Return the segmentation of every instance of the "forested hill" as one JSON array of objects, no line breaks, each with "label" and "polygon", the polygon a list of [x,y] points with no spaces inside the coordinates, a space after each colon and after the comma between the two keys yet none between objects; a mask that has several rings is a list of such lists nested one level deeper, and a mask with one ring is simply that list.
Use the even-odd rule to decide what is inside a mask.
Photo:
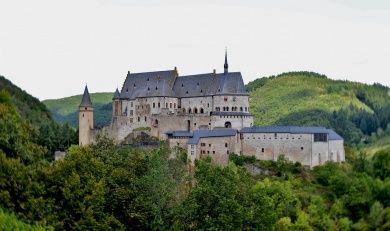
[{"label": "forested hill", "polygon": [[3,76],[0,75],[0,90],[4,90],[8,92],[12,99],[12,101],[15,106],[17,110],[23,118],[29,121],[34,125],[38,125],[44,123],[46,123],[51,120],[50,112],[43,103],[42,103],[36,98],[32,96],[14,84]]},{"label": "forested hill", "polygon": [[35,158],[34,155],[44,156],[48,159],[52,159],[54,151],[59,150],[65,150],[68,146],[77,142],[77,132],[67,124],[59,125],[51,118],[50,113],[46,106],[37,99],[15,85],[4,77],[0,75],[0,152],[4,150],[9,156],[18,157],[27,162]]},{"label": "forested hill", "polygon": [[369,85],[355,82],[335,80],[328,79],[326,76],[310,72],[291,72],[274,76],[261,78],[246,84],[251,97],[250,102],[250,109],[254,117],[256,125],[286,125],[323,126],[333,128],[345,138],[348,144],[358,144],[362,142],[370,142],[373,133],[383,133],[390,121],[390,103],[389,88],[379,84]]},{"label": "forested hill", "polygon": [[[48,107],[51,112],[53,117],[57,122],[64,123],[69,123],[73,127],[78,127],[78,107],[81,101],[82,95],[73,96],[57,99],[44,100],[43,103]],[[96,127],[102,127],[109,124],[111,118],[112,112],[112,108],[111,103],[114,93],[109,92],[107,93],[91,93],[91,98],[94,108],[94,123]]]}]

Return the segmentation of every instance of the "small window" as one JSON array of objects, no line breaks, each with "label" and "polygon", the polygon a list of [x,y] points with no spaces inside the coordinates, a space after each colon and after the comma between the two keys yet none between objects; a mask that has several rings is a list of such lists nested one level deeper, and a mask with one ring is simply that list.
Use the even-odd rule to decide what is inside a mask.
[{"label": "small window", "polygon": [[213,151],[213,154],[215,154],[215,151]]},{"label": "small window", "polygon": [[264,153],[264,148],[263,149],[262,147],[261,152]]},{"label": "small window", "polygon": [[228,147],[228,143],[225,143],[225,147]]},{"label": "small window", "polygon": [[153,101],[153,108],[155,108],[155,103]]},{"label": "small window", "polygon": [[160,102],[158,102],[158,108],[160,108]]},{"label": "small window", "polygon": [[145,119],[144,117],[145,123],[147,121],[147,117],[145,115]]},{"label": "small window", "polygon": [[207,154],[210,154],[210,151],[208,149]]},{"label": "small window", "polygon": [[209,147],[211,147],[211,144],[209,144]]},{"label": "small window", "polygon": [[227,150],[227,154],[229,154],[229,150]]},{"label": "small window", "polygon": [[301,150],[304,150],[303,146],[302,148],[301,146]]}]

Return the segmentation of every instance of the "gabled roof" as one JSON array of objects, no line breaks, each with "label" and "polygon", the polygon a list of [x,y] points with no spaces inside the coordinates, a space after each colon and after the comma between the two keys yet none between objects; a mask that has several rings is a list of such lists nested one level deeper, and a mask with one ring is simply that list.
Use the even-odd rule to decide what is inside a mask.
[{"label": "gabled roof", "polygon": [[177,78],[173,89],[177,97],[196,97],[214,95],[232,94],[243,95],[247,95],[241,73],[239,72],[230,72],[225,74],[221,73],[212,73],[193,75],[186,76],[182,76]]},{"label": "gabled roof", "polygon": [[81,102],[79,106],[82,107],[92,107],[92,104],[89,93],[87,86],[85,86],[85,88]]},{"label": "gabled roof", "polygon": [[174,96],[172,89],[173,84],[177,75],[177,71],[173,70],[169,70],[167,71],[146,72],[142,73],[128,73],[120,94],[121,98],[132,99],[143,97],[171,96]]},{"label": "gabled roof", "polygon": [[187,141],[187,144],[198,144],[200,138],[215,137],[223,137],[234,136],[237,134],[237,130],[233,129],[215,129],[211,130],[198,130],[193,132],[193,136]]}]

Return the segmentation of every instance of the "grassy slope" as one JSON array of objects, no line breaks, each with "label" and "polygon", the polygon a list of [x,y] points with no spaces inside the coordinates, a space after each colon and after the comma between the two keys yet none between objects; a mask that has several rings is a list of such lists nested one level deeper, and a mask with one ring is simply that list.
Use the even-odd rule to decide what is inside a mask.
[{"label": "grassy slope", "polygon": [[250,105],[251,113],[255,116],[255,125],[271,125],[276,124],[284,118],[291,114],[309,110],[324,110],[331,113],[351,104],[370,112],[373,112],[367,105],[359,101],[356,96],[356,89],[365,85],[364,84],[341,81],[337,81],[301,73],[290,73],[269,80],[262,86],[249,93],[251,97]]},{"label": "grassy slope", "polygon": [[[54,99],[44,100],[43,103],[48,107],[50,111],[58,113],[65,116],[70,114],[77,110],[79,105],[81,101],[82,95],[74,95],[76,96],[72,96],[58,99]],[[110,103],[112,101],[113,93],[109,92],[111,93],[92,93],[91,96],[92,103],[95,105],[104,104]]]},{"label": "grassy slope", "polygon": [[51,228],[45,228],[40,226],[30,225],[27,224],[19,220],[18,219],[14,214],[9,214],[2,211],[2,209],[0,209],[0,230],[16,230],[35,231],[54,230]]},{"label": "grassy slope", "polygon": [[[63,123],[69,123],[73,127],[78,128],[78,107],[81,101],[82,95],[77,95],[59,99],[55,99],[45,100],[42,102],[48,107],[52,114],[54,119],[58,122]],[[96,127],[101,127],[106,125],[110,122],[111,118],[112,109],[111,105],[113,93],[92,93],[91,98],[94,108],[94,123]]]}]

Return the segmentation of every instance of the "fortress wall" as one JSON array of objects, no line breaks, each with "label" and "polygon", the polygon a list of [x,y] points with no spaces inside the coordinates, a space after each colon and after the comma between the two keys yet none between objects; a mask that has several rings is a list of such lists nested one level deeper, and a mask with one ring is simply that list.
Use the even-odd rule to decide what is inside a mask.
[{"label": "fortress wall", "polygon": [[344,162],[345,160],[344,142],[341,140],[330,140],[329,143],[329,160],[336,162]]},{"label": "fortress wall", "polygon": [[[223,166],[227,166],[229,159],[229,154],[234,153],[236,144],[236,136],[230,136],[226,137],[214,137],[200,138],[200,139],[197,145],[194,145],[196,149],[196,155],[195,159],[201,159],[210,156],[212,160],[215,164]],[[191,146],[192,145],[188,145],[190,150]],[[189,151],[189,155],[191,158],[191,154]]]},{"label": "fortress wall", "polygon": [[212,110],[212,97],[194,97],[190,98],[182,98],[181,101],[181,109],[185,109],[188,114],[188,109],[191,108],[192,112],[193,114],[196,107],[198,109],[198,113],[200,113],[200,109],[203,108],[204,110],[204,114],[208,114],[209,115]]},{"label": "fortress wall", "polygon": [[216,107],[220,107],[220,111],[223,111],[223,107],[229,107],[229,110],[230,112],[232,107],[236,107],[239,109],[236,111],[240,111],[240,107],[243,107],[243,112],[245,112],[245,107],[247,108],[247,112],[249,112],[249,97],[247,96],[226,96],[220,95],[222,96],[214,96],[213,98],[214,102],[213,103],[214,107],[214,111],[216,111]]},{"label": "fortress wall", "polygon": [[212,127],[212,128],[225,127],[225,123],[228,122],[230,122],[233,129],[240,129],[244,127],[251,127],[253,123],[253,117],[251,116],[221,116],[217,115],[219,116],[211,116],[213,117],[212,122],[213,120]]},{"label": "fortress wall", "polygon": [[277,160],[280,155],[283,155],[290,160],[294,162],[298,161],[304,165],[310,165],[311,154],[312,150],[312,134],[299,134],[277,133],[276,138],[274,133],[245,133],[241,135],[243,136],[242,145],[242,155],[252,156],[254,155],[257,159],[264,160]]},{"label": "fortress wall", "polygon": [[327,142],[313,142],[312,145],[312,163],[311,167],[324,164],[327,161],[329,161],[329,157],[328,153],[329,149],[329,143]]}]

